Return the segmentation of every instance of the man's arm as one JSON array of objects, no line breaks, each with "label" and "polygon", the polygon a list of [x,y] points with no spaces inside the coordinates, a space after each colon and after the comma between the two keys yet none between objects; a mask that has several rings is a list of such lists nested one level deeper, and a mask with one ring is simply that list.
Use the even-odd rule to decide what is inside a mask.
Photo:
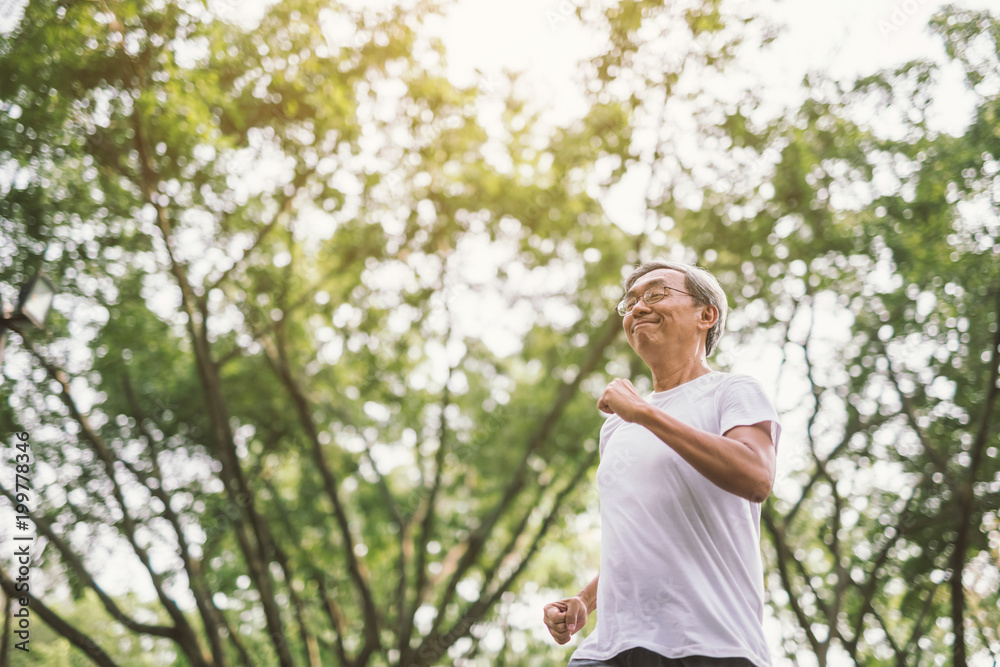
[{"label": "man's arm", "polygon": [[589,614],[595,610],[597,605],[597,591],[599,574],[591,580],[577,596],[548,604],[543,608],[543,620],[553,638],[560,644],[566,644],[572,636],[586,625]]},{"label": "man's arm", "polygon": [[677,452],[681,457],[705,477],[722,489],[756,503],[763,502],[770,494],[775,474],[775,448],[770,436],[770,422],[766,421],[754,425],[734,427],[722,435],[713,434],[693,427],[659,410],[642,399],[628,380],[615,379],[606,388],[598,404],[600,410],[617,414],[626,421],[644,426]]},{"label": "man's arm", "polygon": [[597,594],[599,578],[599,572],[580,592],[576,597],[580,598],[586,608],[587,615],[591,614],[597,608]]}]

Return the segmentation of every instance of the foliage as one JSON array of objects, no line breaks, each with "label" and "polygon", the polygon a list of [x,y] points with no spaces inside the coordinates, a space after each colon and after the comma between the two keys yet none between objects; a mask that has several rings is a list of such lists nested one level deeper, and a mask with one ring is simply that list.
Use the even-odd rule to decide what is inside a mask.
[{"label": "foliage", "polygon": [[[763,506],[769,594],[788,657],[824,664],[843,654],[858,664],[921,665],[1000,653],[998,386],[1000,294],[997,115],[1000,108],[1000,23],[995,16],[950,8],[932,23],[975,94],[977,116],[958,137],[934,131],[931,89],[941,73],[933,63],[914,63],[846,85],[813,77],[801,108],[776,119],[759,117],[754,92],[711,91],[745,43],[755,48],[774,37],[765,25],[715,0],[677,3],[626,0],[576,12],[607,41],[583,71],[590,108],[576,124],[548,129],[512,77],[499,91],[457,86],[445,76],[443,47],[421,29],[430,4],[379,12],[305,0],[272,3],[259,18],[238,16],[225,2],[65,3],[30,1],[18,27],[0,40],[0,162],[11,176],[0,182],[0,283],[13,287],[42,266],[61,286],[48,334],[13,335],[5,355],[4,428],[31,433],[37,494],[33,517],[43,550],[31,608],[45,621],[49,662],[318,665],[552,664],[568,655],[521,621],[540,585],[563,593],[580,585],[594,499],[588,479],[596,462],[596,396],[610,377],[627,376],[649,388],[612,315],[623,265],[667,254],[710,265],[728,290],[735,311],[717,363],[725,368],[748,346],[776,349],[782,358],[779,406],[787,416],[776,495]],[[638,229],[610,224],[601,196],[635,167],[651,174]],[[111,556],[140,575],[132,597],[115,593]]]},{"label": "foliage", "polygon": [[753,118],[740,107],[720,123],[710,110],[704,117],[706,132],[726,135],[730,152],[712,162],[713,178],[693,205],[666,186],[654,207],[669,218],[694,256],[710,260],[737,301],[737,329],[767,331],[756,343],[777,342],[788,393],[778,397],[787,413],[803,421],[804,449],[793,443],[784,445],[786,472],[764,513],[772,606],[786,629],[785,650],[791,658],[813,657],[820,665],[844,656],[858,664],[965,664],[972,655],[984,661],[1000,651],[997,511],[1000,501],[997,398],[1000,391],[1000,285],[996,125],[1000,72],[997,16],[947,8],[932,23],[951,56],[964,70],[977,110],[970,126],[959,137],[935,131],[932,89],[943,74],[933,62],[915,62],[866,77],[847,87],[815,76],[807,82],[807,99],[798,111],[776,120]]},{"label": "foliage", "polygon": [[[582,384],[601,370],[618,328],[602,291],[615,282],[629,246],[621,232],[603,225],[587,184],[594,162],[611,149],[589,140],[595,124],[613,122],[621,115],[609,104],[549,142],[513,90],[489,100],[444,78],[440,45],[416,33],[427,6],[383,14],[296,0],[272,5],[251,29],[221,18],[198,3],[30,3],[19,26],[2,41],[3,163],[16,172],[0,208],[5,237],[3,282],[15,285],[42,264],[61,286],[49,338],[28,333],[8,350],[13,424],[32,435],[39,494],[33,517],[45,555],[38,565],[79,600],[95,594],[104,612],[104,630],[75,626],[57,607],[58,591],[32,599],[39,616],[100,665],[120,659],[106,643],[125,631],[168,642],[185,664],[436,664],[455,643],[485,623],[502,594],[513,587],[566,507],[580,505],[573,491],[594,462],[593,433],[599,422]],[[124,552],[143,575],[135,585],[156,604],[143,614],[132,613],[108,592],[107,554]],[[503,126],[491,135],[478,120],[486,104],[501,105]]]}]

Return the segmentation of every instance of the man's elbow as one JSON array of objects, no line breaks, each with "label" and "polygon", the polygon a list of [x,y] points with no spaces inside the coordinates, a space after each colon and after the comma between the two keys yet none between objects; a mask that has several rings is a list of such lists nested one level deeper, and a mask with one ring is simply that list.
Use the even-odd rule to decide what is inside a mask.
[{"label": "man's elbow", "polygon": [[770,496],[773,485],[773,478],[770,475],[756,479],[748,490],[747,498],[750,502],[757,503],[763,503]]}]

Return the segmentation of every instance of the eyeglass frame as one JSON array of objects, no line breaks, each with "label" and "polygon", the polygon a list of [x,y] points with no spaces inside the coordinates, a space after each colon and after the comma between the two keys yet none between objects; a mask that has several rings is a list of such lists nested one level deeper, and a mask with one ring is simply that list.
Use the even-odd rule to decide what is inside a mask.
[{"label": "eyeglass frame", "polygon": [[[625,310],[625,304],[629,297],[628,294],[617,304],[616,311],[622,318],[630,313],[638,303],[641,298],[648,306],[657,303],[667,296],[671,290],[695,298],[692,294],[666,284],[661,282],[661,284],[647,288],[640,295],[635,296],[635,302],[630,309]],[[661,290],[658,297],[651,301],[646,297],[652,292],[657,289]]]}]

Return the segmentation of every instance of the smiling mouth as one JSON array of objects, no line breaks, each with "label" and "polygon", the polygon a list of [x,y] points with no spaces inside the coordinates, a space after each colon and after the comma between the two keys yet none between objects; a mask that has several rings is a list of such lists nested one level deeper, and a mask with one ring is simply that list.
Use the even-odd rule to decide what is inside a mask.
[{"label": "smiling mouth", "polygon": [[634,331],[638,328],[643,325],[651,324],[655,324],[653,322],[649,321],[643,321],[634,325],[633,330]]}]

